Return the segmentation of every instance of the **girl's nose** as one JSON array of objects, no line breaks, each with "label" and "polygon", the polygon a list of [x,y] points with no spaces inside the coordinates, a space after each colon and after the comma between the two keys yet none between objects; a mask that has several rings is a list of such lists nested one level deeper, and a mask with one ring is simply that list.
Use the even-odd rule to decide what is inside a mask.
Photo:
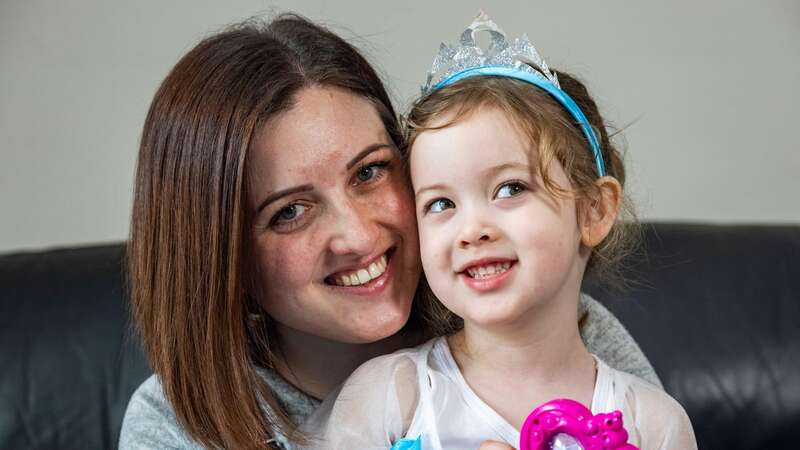
[{"label": "girl's nose", "polygon": [[465,249],[471,246],[477,246],[496,241],[498,239],[500,232],[496,227],[485,223],[474,222],[465,226],[458,237],[458,244],[460,248]]}]

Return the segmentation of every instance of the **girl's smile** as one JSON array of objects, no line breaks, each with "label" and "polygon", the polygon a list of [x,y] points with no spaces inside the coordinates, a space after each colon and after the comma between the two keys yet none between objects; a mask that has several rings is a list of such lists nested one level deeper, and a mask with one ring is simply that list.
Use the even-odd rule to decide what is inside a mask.
[{"label": "girl's smile", "polygon": [[463,269],[458,271],[464,283],[469,287],[479,292],[486,292],[501,288],[504,284],[515,272],[517,260],[504,258],[488,257],[468,262]]}]

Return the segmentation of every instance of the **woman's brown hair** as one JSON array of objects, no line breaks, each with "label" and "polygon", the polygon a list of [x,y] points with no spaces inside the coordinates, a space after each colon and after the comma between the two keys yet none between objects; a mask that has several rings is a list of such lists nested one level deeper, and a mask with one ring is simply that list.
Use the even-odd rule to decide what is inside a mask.
[{"label": "woman's brown hair", "polygon": [[[267,23],[250,20],[205,39],[180,59],[160,86],[150,106],[142,134],[137,164],[128,257],[129,280],[134,318],[148,358],[177,417],[189,435],[198,442],[211,448],[269,448],[276,431],[289,435],[294,428],[271,391],[255,370],[258,365],[270,366],[271,351],[264,328],[247,325],[255,307],[247,292],[250,265],[247,252],[246,169],[248,148],[264,122],[291,107],[294,95],[302,88],[315,85],[341,88],[372,101],[396,147],[402,148],[402,137],[391,102],[377,74],[357,50],[335,34],[296,15],[282,15]],[[262,402],[275,414],[267,414],[261,409]]]},{"label": "woman's brown hair", "polygon": [[[579,211],[599,198],[600,192],[595,182],[598,177],[594,158],[587,140],[565,108],[544,91],[523,81],[502,77],[474,77],[464,79],[433,92],[415,102],[407,118],[407,145],[410,150],[417,136],[425,131],[447,128],[467,118],[482,108],[496,108],[502,111],[519,132],[530,142],[529,157],[535,172],[541,176],[544,187],[551,195],[574,198]],[[634,249],[639,241],[639,232],[633,208],[627,197],[623,196],[621,215],[628,221],[616,221],[606,239],[592,249],[585,272],[603,276],[609,287],[618,287],[621,281],[619,265],[623,257]],[[598,138],[605,165],[606,174],[615,178],[624,186],[625,172],[622,154],[610,138],[607,124],[584,84],[568,73],[552,71],[557,73],[561,89],[569,95],[583,111]],[[449,334],[461,328],[461,320],[440,304],[427,287],[428,293],[420,293],[427,318],[435,334]],[[571,184],[571,189],[560,188],[549,175],[549,168],[554,160],[561,164]]]}]

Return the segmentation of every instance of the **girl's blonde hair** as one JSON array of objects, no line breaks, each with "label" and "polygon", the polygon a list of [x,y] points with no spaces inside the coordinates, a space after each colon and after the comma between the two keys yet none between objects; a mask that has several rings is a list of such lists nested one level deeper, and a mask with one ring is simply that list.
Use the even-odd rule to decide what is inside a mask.
[{"label": "girl's blonde hair", "polygon": [[[601,193],[595,182],[598,177],[594,158],[587,140],[565,108],[544,91],[526,82],[510,78],[481,76],[467,78],[433,92],[415,102],[407,118],[407,142],[409,153],[417,136],[426,131],[447,128],[467,118],[482,108],[495,108],[503,112],[517,129],[531,144],[529,155],[532,167],[541,176],[544,187],[552,196],[575,198],[579,214],[587,207],[599,201]],[[625,220],[617,220],[606,238],[592,250],[585,272],[603,279],[613,286],[619,286],[622,280],[619,267],[622,257],[631,252],[639,241],[639,229],[630,200],[624,195],[620,214]],[[555,71],[561,87],[580,107],[598,137],[607,175],[615,177],[624,188],[625,174],[622,154],[611,141],[606,122],[599,113],[597,106],[582,83],[570,74]],[[428,319],[436,334],[448,334],[461,328],[461,321],[451,313],[430,292],[424,304]],[[549,172],[552,161],[560,162],[572,186],[566,190],[554,182]],[[441,117],[449,117],[446,122],[440,123]]]}]

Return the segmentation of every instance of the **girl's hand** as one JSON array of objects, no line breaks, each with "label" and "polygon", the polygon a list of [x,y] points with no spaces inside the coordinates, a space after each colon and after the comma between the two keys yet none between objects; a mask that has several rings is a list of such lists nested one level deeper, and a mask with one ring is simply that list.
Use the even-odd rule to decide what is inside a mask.
[{"label": "girl's hand", "polygon": [[484,441],[477,450],[515,450],[513,446],[495,441]]}]

